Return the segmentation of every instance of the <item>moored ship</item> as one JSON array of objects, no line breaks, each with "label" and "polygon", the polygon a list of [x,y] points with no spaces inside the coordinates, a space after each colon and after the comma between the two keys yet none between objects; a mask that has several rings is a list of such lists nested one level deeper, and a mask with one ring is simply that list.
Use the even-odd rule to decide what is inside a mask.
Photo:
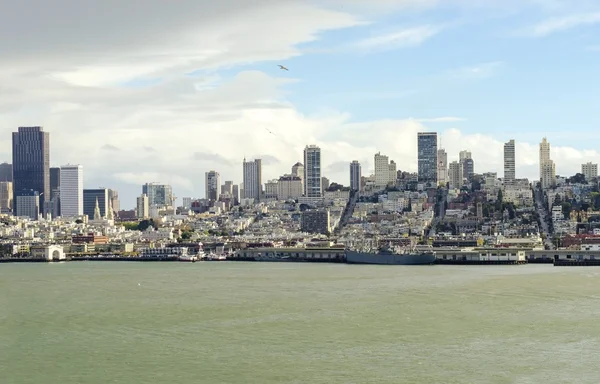
[{"label": "moored ship", "polygon": [[346,250],[346,263],[351,264],[370,264],[393,265],[427,265],[434,264],[436,258],[435,253],[432,252],[412,250],[403,250],[399,251],[388,247],[382,247],[375,251],[360,251]]}]

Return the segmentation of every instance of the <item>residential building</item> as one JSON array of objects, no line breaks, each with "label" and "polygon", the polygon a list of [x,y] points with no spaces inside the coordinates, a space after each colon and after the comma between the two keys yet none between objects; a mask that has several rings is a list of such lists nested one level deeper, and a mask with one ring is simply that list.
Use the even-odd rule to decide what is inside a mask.
[{"label": "residential building", "polygon": [[304,152],[304,196],[310,198],[321,198],[322,196],[321,153],[321,149],[315,145],[310,145],[305,147]]},{"label": "residential building", "polygon": [[274,179],[265,183],[265,191],[264,195],[265,199],[277,199],[278,195],[278,179]]},{"label": "residential building", "polygon": [[69,165],[61,166],[60,175],[60,203],[61,210],[60,215],[63,217],[75,217],[83,215],[83,165]]},{"label": "residential building", "polygon": [[445,185],[448,181],[448,158],[447,153],[444,148],[440,148],[437,152],[437,170],[438,184]]},{"label": "residential building", "polygon": [[463,168],[460,162],[454,161],[449,164],[448,178],[449,180],[449,189],[458,189],[462,187],[463,183]]},{"label": "residential building", "polygon": [[277,185],[277,198],[280,200],[297,199],[302,196],[303,192],[303,185],[302,180],[299,176],[293,175],[284,175],[279,178]]},{"label": "residential building", "polygon": [[459,162],[462,168],[462,175],[463,179],[470,180],[474,173],[474,164],[471,152],[466,150],[464,150],[459,152]]},{"label": "residential building", "polygon": [[[17,132],[12,132],[12,154],[13,176],[13,202],[24,190],[25,196],[31,197],[31,190],[38,192],[40,212],[44,212],[47,206],[46,202],[50,200],[50,184],[49,133],[43,131],[43,128],[39,126],[32,127],[19,127]],[[18,211],[19,205],[15,205],[16,216],[23,216]]]},{"label": "residential building", "polygon": [[598,177],[598,164],[589,162],[581,165],[582,169],[581,173],[585,176],[586,181],[590,181],[593,179]]},{"label": "residential building", "polygon": [[307,210],[302,213],[301,224],[301,232],[314,233],[329,234],[331,230],[330,223],[330,211],[327,209],[322,209],[318,210]]},{"label": "residential building", "polygon": [[515,184],[516,175],[515,174],[515,141],[511,139],[511,140],[504,144],[504,179],[503,181],[505,185],[511,185]]},{"label": "residential building", "polygon": [[298,177],[301,179],[302,183],[303,191],[304,189],[304,180],[305,174],[304,170],[305,170],[303,163],[298,162],[292,166],[291,175]]},{"label": "residential building", "polygon": [[358,191],[362,190],[361,189],[361,165],[357,160],[353,160],[350,164],[350,186],[351,190]]}]

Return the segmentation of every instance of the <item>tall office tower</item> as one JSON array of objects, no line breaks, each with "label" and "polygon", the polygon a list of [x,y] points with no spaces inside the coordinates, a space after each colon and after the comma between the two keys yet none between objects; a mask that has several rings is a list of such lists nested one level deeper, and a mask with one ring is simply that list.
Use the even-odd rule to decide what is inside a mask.
[{"label": "tall office tower", "polygon": [[361,181],[361,165],[357,160],[355,160],[350,163],[350,186],[351,190],[358,191],[360,191]]},{"label": "tall office tower", "polygon": [[219,197],[220,180],[220,176],[218,172],[212,170],[205,173],[205,198],[212,201],[217,201]]},{"label": "tall office tower", "polygon": [[60,167],[50,167],[50,194],[49,207],[48,212],[50,212],[53,217],[60,217]]},{"label": "tall office tower", "polygon": [[17,198],[24,190],[25,196],[31,197],[31,190],[38,192],[39,206],[42,213],[47,209],[47,203],[50,199],[49,145],[50,143],[48,132],[44,132],[42,127],[35,126],[33,127],[19,127],[17,132],[12,132],[12,154],[13,176],[13,203],[16,208],[15,216],[20,216],[18,209]]},{"label": "tall office tower", "polygon": [[236,184],[235,183],[232,187],[232,194],[234,201],[234,205],[235,205],[239,204],[240,200],[240,186]]},{"label": "tall office tower", "polygon": [[448,179],[449,177],[449,189],[460,189],[463,184],[463,169],[460,162],[454,161],[449,164]]},{"label": "tall office tower", "polygon": [[581,169],[582,167],[582,172],[581,172],[584,176],[586,181],[590,181],[594,178],[598,178],[598,164],[589,162],[588,163],[582,164]]},{"label": "tall office tower", "polygon": [[28,217],[33,220],[38,220],[39,218],[40,207],[39,205],[40,201],[38,192],[33,190],[22,190],[21,194],[18,197],[16,203],[15,210],[19,212],[19,217]]},{"label": "tall office tower", "polygon": [[233,181],[225,181],[225,182],[221,187],[221,194],[225,194],[231,196],[233,196]]},{"label": "tall office tower", "polygon": [[106,218],[108,215],[110,203],[109,196],[109,190],[105,188],[100,188],[96,189],[83,189],[83,198],[84,204],[83,211],[86,216],[90,219],[94,218],[95,209],[96,209],[97,204],[99,209],[101,218]]},{"label": "tall office tower", "polygon": [[315,145],[307,145],[304,150],[304,172],[305,176],[304,191],[304,197],[317,198],[322,197],[322,192],[321,157],[321,149]]},{"label": "tall office tower", "polygon": [[441,148],[437,150],[437,164],[438,184],[442,184],[445,185],[448,181],[448,157],[445,149]]},{"label": "tall office tower", "polygon": [[0,164],[0,182],[12,182],[13,180],[13,165],[5,162]]},{"label": "tall office tower", "polygon": [[0,181],[0,213],[10,213],[13,208],[13,199],[12,182],[8,181]]},{"label": "tall office tower", "polygon": [[243,172],[244,194],[244,198],[251,198],[256,201],[260,201],[262,193],[262,163],[261,159],[256,159],[253,161],[247,161],[244,157],[243,164]]},{"label": "tall office tower", "polygon": [[472,152],[465,150],[459,152],[459,162],[461,165],[463,178],[469,180],[472,176],[474,173],[474,164],[471,153]]},{"label": "tall office tower", "polygon": [[118,191],[113,189],[108,189],[109,206],[112,208],[113,213],[116,213],[120,211],[120,203]]},{"label": "tall office tower", "polygon": [[437,167],[438,167],[437,160],[437,132],[418,132],[418,178],[419,182],[431,182],[436,183],[438,182]]},{"label": "tall office tower", "polygon": [[174,204],[174,198],[171,186],[166,184],[156,183],[147,183],[142,186],[142,193],[147,195],[150,207],[157,207],[161,208],[166,207],[172,207]]},{"label": "tall office tower", "polygon": [[66,165],[61,166],[60,175],[60,191],[61,213],[61,217],[74,217],[83,215],[83,169],[82,165]]},{"label": "tall office tower", "polygon": [[145,194],[140,195],[142,196],[137,197],[136,202],[136,209],[137,217],[140,219],[145,219],[149,217],[149,200],[147,195]]},{"label": "tall office tower", "polygon": [[503,181],[505,185],[514,185],[516,177],[515,174],[515,141],[511,139],[511,140],[504,144],[504,179]]}]

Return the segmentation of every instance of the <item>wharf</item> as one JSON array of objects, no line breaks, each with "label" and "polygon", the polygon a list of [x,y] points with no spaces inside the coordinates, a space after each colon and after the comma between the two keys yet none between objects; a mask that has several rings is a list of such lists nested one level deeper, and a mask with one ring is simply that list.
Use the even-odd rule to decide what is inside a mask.
[{"label": "wharf", "polygon": [[44,258],[0,258],[0,263],[48,263],[46,262],[50,261]]},{"label": "wharf", "polygon": [[600,266],[600,260],[558,260],[554,261],[554,266],[564,267],[569,266],[580,266],[584,267],[589,266]]},{"label": "wharf", "polygon": [[71,258],[71,261],[119,261],[142,262],[159,262],[180,261],[179,256],[155,257],[145,257],[137,256],[133,257],[119,256],[112,257],[108,256],[88,256],[78,257],[76,256]]},{"label": "wharf", "polygon": [[527,264],[527,260],[459,260],[441,259],[437,259],[433,264],[440,265],[522,265]]}]

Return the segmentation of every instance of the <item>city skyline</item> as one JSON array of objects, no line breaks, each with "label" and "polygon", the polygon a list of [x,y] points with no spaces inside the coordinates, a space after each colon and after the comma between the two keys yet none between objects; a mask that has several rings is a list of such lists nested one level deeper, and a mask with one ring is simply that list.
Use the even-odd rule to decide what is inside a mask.
[{"label": "city skyline", "polygon": [[[347,185],[349,162],[359,160],[364,176],[373,170],[373,154],[380,152],[395,161],[399,170],[417,171],[416,132],[436,131],[451,164],[462,149],[471,151],[478,173],[490,170],[502,174],[503,143],[515,139],[516,177],[539,178],[539,140],[545,136],[552,144],[552,158],[558,175],[579,173],[583,162],[599,163],[595,129],[598,124],[593,97],[600,82],[594,74],[600,57],[596,36],[599,5],[588,1],[503,1],[470,2],[458,1],[384,1],[377,3],[355,0],[343,4],[325,0],[320,6],[282,1],[277,6],[257,1],[225,1],[223,7],[210,7],[203,1],[182,1],[178,8],[165,13],[165,5],[151,0],[145,6],[145,16],[162,20],[155,25],[109,4],[97,4],[98,11],[88,15],[80,2],[63,0],[64,7],[41,6],[39,14],[29,14],[26,4],[10,3],[10,11],[0,15],[3,71],[0,75],[7,96],[0,98],[0,161],[11,163],[10,133],[19,126],[42,126],[52,134],[51,167],[71,162],[85,165],[85,187],[111,186],[120,192],[124,208],[134,207],[141,185],[152,180],[171,185],[178,196],[203,196],[205,172],[216,169],[222,180],[242,181],[241,159],[262,159],[263,181],[278,178],[302,158],[305,145],[314,144],[322,148],[322,176]],[[12,32],[30,24],[16,45]],[[59,27],[73,20],[86,20],[66,30]],[[294,20],[283,21],[280,14],[295,14]],[[112,28],[106,31],[106,15],[110,15]],[[276,64],[285,64],[289,71],[281,71]],[[165,29],[173,35],[163,39]]]}]

